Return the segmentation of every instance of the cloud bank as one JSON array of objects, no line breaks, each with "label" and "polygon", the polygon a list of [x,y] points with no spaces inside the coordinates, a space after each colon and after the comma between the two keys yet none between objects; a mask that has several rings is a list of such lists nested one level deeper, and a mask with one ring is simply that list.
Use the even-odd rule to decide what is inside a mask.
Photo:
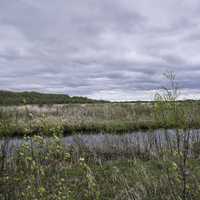
[{"label": "cloud bank", "polygon": [[182,98],[200,98],[200,86],[199,82],[200,72],[200,2],[196,0],[170,0],[166,1],[154,0],[100,0],[58,0],[54,1],[44,0],[0,0],[0,89],[19,90],[33,90],[42,92],[65,93],[71,95],[81,95],[93,98],[113,100],[152,100],[155,90],[165,83],[162,74],[167,70],[172,70],[176,73],[179,84],[182,89]]}]

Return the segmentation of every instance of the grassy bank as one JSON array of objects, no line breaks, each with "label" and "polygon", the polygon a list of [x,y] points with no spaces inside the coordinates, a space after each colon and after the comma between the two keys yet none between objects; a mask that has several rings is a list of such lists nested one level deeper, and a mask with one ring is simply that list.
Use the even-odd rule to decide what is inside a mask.
[{"label": "grassy bank", "polygon": [[86,133],[95,133],[99,132],[116,133],[121,133],[139,130],[149,130],[161,128],[182,128],[183,124],[181,120],[184,116],[184,123],[186,122],[190,123],[190,126],[194,128],[200,128],[200,104],[197,102],[177,102],[178,110],[182,110],[178,114],[179,121],[173,120],[174,112],[169,107],[163,108],[161,113],[157,108],[158,104],[152,103],[114,103],[80,104],[50,105],[37,106],[37,105],[14,106],[6,107],[0,107],[0,136],[19,136],[40,134],[41,135],[52,135],[53,130],[62,135],[69,135],[77,132]]},{"label": "grassy bank", "polygon": [[9,145],[9,139],[0,144],[0,168],[0,200],[26,200],[30,199],[47,200],[55,199],[56,200],[111,200],[115,199],[124,200],[171,200],[176,199],[185,200],[187,199],[198,200],[200,193],[199,185],[200,181],[199,140],[198,138],[194,139],[189,144],[185,139],[190,133],[186,131],[175,138],[171,139],[167,139],[167,144],[164,146],[154,139],[146,142],[143,147],[143,152],[137,145],[125,151],[121,151],[122,147],[116,145],[114,150],[109,151],[104,148],[100,151],[89,150],[86,146],[82,146],[76,145],[65,148],[59,138],[55,137],[50,141],[45,140],[43,137],[37,136],[29,138],[25,138],[25,142],[12,154],[5,153]]}]

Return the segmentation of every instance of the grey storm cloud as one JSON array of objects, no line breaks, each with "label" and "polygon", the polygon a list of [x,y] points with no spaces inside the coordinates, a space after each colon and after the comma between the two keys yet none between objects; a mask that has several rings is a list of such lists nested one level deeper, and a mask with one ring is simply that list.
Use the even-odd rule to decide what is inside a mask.
[{"label": "grey storm cloud", "polygon": [[200,2],[196,0],[170,0],[166,1],[154,0],[115,0],[58,0],[54,1],[44,0],[0,0],[0,89],[19,90],[34,90],[42,92],[65,93],[71,95],[81,95],[96,98],[115,100],[151,100],[155,91],[164,83],[162,75],[166,70],[173,70],[177,75],[177,80],[183,92],[182,98],[200,98],[200,87],[199,83],[200,71]]}]

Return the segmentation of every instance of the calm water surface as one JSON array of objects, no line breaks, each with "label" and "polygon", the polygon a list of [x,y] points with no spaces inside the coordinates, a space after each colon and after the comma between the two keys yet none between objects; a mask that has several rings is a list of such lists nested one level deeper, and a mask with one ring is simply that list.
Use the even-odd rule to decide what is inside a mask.
[{"label": "calm water surface", "polygon": [[[98,133],[100,134],[78,134],[61,138],[62,143],[68,148],[72,146],[85,147],[91,150],[109,151],[117,149],[120,150],[138,148],[142,149],[153,148],[153,146],[160,147],[166,147],[170,144],[171,145],[176,145],[177,135],[181,136],[180,137],[180,141],[184,141],[184,136],[183,131],[176,132],[178,131],[171,129],[165,130],[163,129],[159,129],[151,132],[150,131],[144,132],[145,131],[140,131],[116,135],[114,134]],[[8,138],[6,144],[6,150],[7,154],[11,154],[17,150],[25,141],[23,138]],[[190,130],[190,141],[191,143],[200,141],[200,129]],[[1,139],[0,144],[1,148],[5,143],[5,139]],[[46,138],[47,142],[53,139],[50,137]]]}]

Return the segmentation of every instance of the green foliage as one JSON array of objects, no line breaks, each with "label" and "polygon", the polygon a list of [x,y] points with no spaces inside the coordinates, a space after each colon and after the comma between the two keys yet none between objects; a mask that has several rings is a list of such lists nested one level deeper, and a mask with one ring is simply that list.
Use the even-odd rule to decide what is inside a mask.
[{"label": "green foliage", "polygon": [[0,91],[0,105],[3,106],[17,105],[34,104],[42,105],[47,104],[45,105],[60,104],[79,103],[88,103],[103,102],[105,101],[100,101],[89,99],[85,97],[71,97],[67,95],[59,94],[44,94],[36,92],[16,92],[4,91]]},{"label": "green foliage", "polygon": [[[27,137],[25,142],[16,153],[7,159],[3,169],[0,172],[1,177],[0,182],[0,199],[24,200],[33,199],[49,200],[53,199],[58,200],[89,200],[112,199],[127,200],[125,199],[138,200],[165,200],[178,199],[183,200],[182,191],[183,185],[182,172],[179,166],[179,156],[178,152],[172,154],[167,152],[164,153],[165,158],[145,160],[134,158],[136,159],[126,160],[121,159],[110,162],[103,162],[99,165],[80,156],[78,160],[74,160],[73,155],[66,150],[61,142],[59,137],[55,137],[48,140],[39,136],[31,137]],[[188,178],[186,186],[187,190],[187,199],[199,200],[200,191],[199,184],[200,178],[200,173],[199,160],[191,159],[188,160],[187,172],[188,170]]]}]

